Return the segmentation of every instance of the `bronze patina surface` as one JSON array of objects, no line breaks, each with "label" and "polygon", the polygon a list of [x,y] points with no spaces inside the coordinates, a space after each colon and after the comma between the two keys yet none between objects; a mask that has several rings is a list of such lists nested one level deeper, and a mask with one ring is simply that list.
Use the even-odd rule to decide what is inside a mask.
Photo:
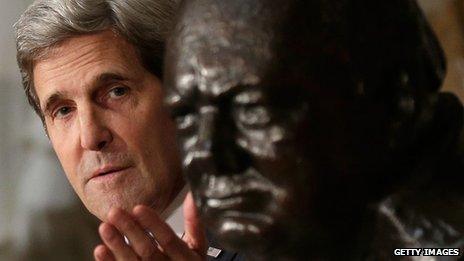
[{"label": "bronze patina surface", "polygon": [[464,203],[462,151],[461,141],[463,118],[462,106],[454,95],[438,92],[446,69],[441,48],[414,0],[372,1],[368,0],[188,0],[183,2],[178,22],[168,46],[165,72],[166,100],[178,125],[178,141],[183,157],[183,167],[205,224],[225,246],[244,252],[250,260],[390,260],[395,247],[464,247]]}]

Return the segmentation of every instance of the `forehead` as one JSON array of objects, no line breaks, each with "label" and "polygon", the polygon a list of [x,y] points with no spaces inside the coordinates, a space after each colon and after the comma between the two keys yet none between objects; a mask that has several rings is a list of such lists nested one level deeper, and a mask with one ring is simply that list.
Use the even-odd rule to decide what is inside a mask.
[{"label": "forehead", "polygon": [[107,60],[111,59],[124,61],[129,63],[138,57],[135,52],[135,48],[122,37],[110,30],[106,30],[101,32],[92,34],[78,36],[67,39],[47,50],[41,56],[34,64],[34,72],[37,70],[42,70],[46,71],[51,69],[66,68],[66,66],[73,66],[84,60]]},{"label": "forehead", "polygon": [[52,92],[61,92],[79,86],[74,85],[84,85],[96,75],[103,73],[108,73],[125,74],[129,73],[133,74],[137,72],[141,66],[135,48],[129,43],[112,31],[108,30],[99,33],[74,37],[66,40],[50,50],[39,60],[35,62],[33,74],[35,88],[40,101],[42,103],[46,95]]},{"label": "forehead", "polygon": [[[266,19],[256,13],[260,11],[247,6],[237,5],[235,1],[219,1],[207,6],[201,5],[202,0],[197,2],[201,2],[182,15],[173,37],[173,45],[169,46],[173,61],[168,58],[167,62],[172,64],[176,68],[171,68],[174,72],[174,86],[180,92],[185,92],[196,87],[203,95],[218,96],[229,91],[235,87],[246,85],[255,85],[262,81],[262,78],[270,64],[273,55],[271,49],[273,36],[273,32]],[[218,3],[227,3],[228,9]],[[243,3],[249,3],[255,1],[247,1]]]}]

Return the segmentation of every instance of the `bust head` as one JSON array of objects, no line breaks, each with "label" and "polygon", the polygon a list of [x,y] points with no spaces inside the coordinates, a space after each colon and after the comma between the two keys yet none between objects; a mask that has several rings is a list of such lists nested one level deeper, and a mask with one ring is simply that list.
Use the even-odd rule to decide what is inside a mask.
[{"label": "bust head", "polygon": [[[415,2],[398,0],[375,4],[370,1],[338,1],[238,0],[232,1],[210,0],[184,1],[179,20],[167,50],[165,81],[167,88],[166,104],[171,108],[178,127],[178,140],[183,157],[183,166],[203,218],[208,227],[226,246],[241,250],[251,256],[277,256],[298,257],[303,249],[319,255],[329,243],[344,243],[359,227],[365,207],[385,195],[401,175],[393,165],[414,140],[402,141],[417,129],[413,123],[424,108],[428,106],[428,97],[438,89],[444,68],[441,53]],[[285,248],[274,247],[284,244]]]}]

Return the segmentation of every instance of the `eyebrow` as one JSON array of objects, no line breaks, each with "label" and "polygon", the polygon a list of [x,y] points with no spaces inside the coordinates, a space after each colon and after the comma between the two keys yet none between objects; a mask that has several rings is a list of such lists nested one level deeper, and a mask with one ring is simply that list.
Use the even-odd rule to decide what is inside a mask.
[{"label": "eyebrow", "polygon": [[106,72],[108,73],[103,73],[98,75],[92,82],[92,85],[101,85],[109,82],[120,81],[125,81],[129,79],[130,78],[119,73]]},{"label": "eyebrow", "polygon": [[[106,72],[98,75],[93,79],[92,80],[90,85],[95,87],[96,86],[102,86],[102,85],[114,82],[121,81],[125,81],[129,80],[129,77],[127,77],[119,73],[110,72]],[[50,111],[53,104],[60,100],[65,98],[65,96],[63,92],[57,91],[49,96],[46,100],[45,104],[42,110],[44,113],[44,115],[48,115]]]}]

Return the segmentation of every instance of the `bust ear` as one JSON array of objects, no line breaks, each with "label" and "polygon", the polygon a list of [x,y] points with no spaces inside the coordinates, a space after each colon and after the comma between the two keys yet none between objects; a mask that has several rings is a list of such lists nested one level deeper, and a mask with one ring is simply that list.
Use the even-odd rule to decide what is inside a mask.
[{"label": "bust ear", "polygon": [[[391,127],[390,148],[396,153],[403,153],[403,156],[399,155],[401,157],[409,158],[414,155],[421,158],[425,153],[433,153],[432,158],[441,157],[453,152],[456,148],[460,152],[459,148],[464,148],[464,143],[462,135],[462,130],[464,123],[464,110],[461,102],[453,93],[432,93],[418,100],[413,101],[417,106],[417,111],[409,117],[405,117],[397,116],[398,121],[392,121]],[[427,151],[424,151],[424,144],[427,144]]]}]

